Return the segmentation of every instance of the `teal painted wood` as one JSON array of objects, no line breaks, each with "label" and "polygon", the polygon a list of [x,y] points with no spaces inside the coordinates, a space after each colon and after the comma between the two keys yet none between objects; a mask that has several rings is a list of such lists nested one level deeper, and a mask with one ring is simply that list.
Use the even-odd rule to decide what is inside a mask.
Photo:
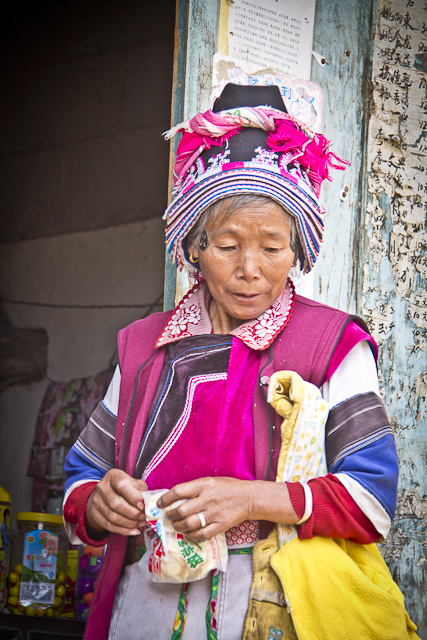
[{"label": "teal painted wood", "polygon": [[[400,463],[399,499],[395,521],[388,539],[381,550],[394,577],[404,594],[408,612],[419,628],[420,637],[427,638],[427,592],[425,588],[427,560],[427,438],[425,402],[427,380],[425,351],[422,350],[427,332],[418,329],[408,316],[408,300],[397,293],[397,276],[389,257],[393,249],[391,212],[393,204],[383,191],[380,204],[385,219],[380,233],[386,247],[384,260],[374,265],[371,251],[372,225],[365,225],[367,203],[373,199],[368,192],[367,144],[371,101],[372,45],[371,34],[375,32],[376,1],[372,7],[370,1],[348,2],[317,0],[313,49],[323,55],[330,64],[323,68],[313,61],[311,78],[322,86],[325,96],[324,134],[334,141],[333,150],[339,155],[350,160],[353,165],[342,174],[332,171],[334,182],[323,189],[322,198],[326,208],[326,235],[322,252],[314,271],[315,298],[337,307],[364,315],[380,342],[379,359],[380,388],[394,430]],[[419,273],[414,282],[414,291],[426,291],[426,282]],[[340,201],[340,192],[344,183],[350,188],[345,202]],[[398,259],[406,259],[403,252]]]},{"label": "teal painted wood", "polygon": [[212,74],[213,56],[217,51],[219,16],[220,4],[219,0],[190,0],[188,18],[188,42],[184,115],[186,120],[197,113],[209,109],[212,86]]},{"label": "teal painted wood", "polygon": [[[375,278],[370,277],[370,285],[382,292],[388,291],[385,301],[393,310],[393,325],[388,336],[380,345],[378,367],[383,379],[381,385],[388,416],[394,431],[400,466],[399,490],[396,516],[388,540],[380,548],[392,574],[404,594],[408,613],[419,628],[418,634],[422,638],[427,638],[427,483],[426,462],[427,458],[426,389],[426,361],[424,352],[414,350],[413,324],[407,319],[407,301],[394,293],[394,278],[388,261],[380,264]],[[366,294],[366,307],[376,309],[377,292],[372,291]],[[383,230],[385,239],[389,234],[387,227]]]},{"label": "teal painted wood", "polygon": [[[421,31],[427,22],[427,4],[410,2],[406,0],[377,0],[372,83],[381,90],[375,92],[367,142],[372,149],[364,178],[369,186],[367,214],[359,260],[364,269],[361,292],[364,297],[362,310],[380,344],[379,369],[382,375],[381,388],[395,436],[400,464],[399,494],[396,516],[390,535],[381,550],[395,579],[403,592],[410,617],[418,626],[418,636],[427,638],[427,479],[427,431],[426,408],[427,382],[426,340],[427,279],[421,265],[425,263],[427,251],[427,200],[398,187],[400,170],[385,161],[390,153],[403,159],[406,166],[417,166],[418,174],[402,182],[412,187],[412,193],[419,194],[426,182],[427,156],[418,153],[417,143],[422,142],[422,123],[426,118],[423,103],[427,104],[427,75],[417,70],[414,55],[427,40]],[[394,82],[382,79],[379,69],[384,67],[383,55],[390,46],[383,34],[395,34],[394,16],[410,16],[412,47],[405,49],[409,62],[408,101],[408,119],[415,125],[413,134],[397,123],[394,79],[395,72],[400,72],[401,53],[397,46],[387,63]],[[376,138],[385,119],[393,122],[385,137],[393,136],[393,145],[387,151],[387,144]],[[371,163],[380,148],[384,164]],[[391,91],[392,101],[381,97],[385,89]],[[380,121],[376,113],[385,114]]]},{"label": "teal painted wood", "polygon": [[[210,0],[206,2],[202,0],[178,0],[177,7],[178,26],[180,37],[176,51],[176,71],[173,90],[173,107],[172,120],[174,125],[193,116],[197,113],[209,108],[212,83],[212,60],[217,48],[219,13],[220,4],[219,0]],[[176,284],[176,269],[171,263],[168,254],[166,258],[165,283],[165,310],[175,308]],[[172,148],[175,153],[178,141],[174,139]]]},{"label": "teal painted wood", "polygon": [[[171,121],[173,126],[184,120],[185,82],[187,50],[188,8],[188,0],[178,0],[176,8],[177,13],[176,17],[175,50],[174,71]],[[164,311],[175,308],[176,276],[176,268],[171,264],[170,256],[166,252],[165,267]],[[176,149],[179,141],[175,137],[171,142],[171,157],[175,157]]]},{"label": "teal painted wood", "polygon": [[[365,182],[363,173],[365,162],[366,114],[365,105],[370,77],[372,50],[371,32],[372,24],[372,0],[316,0],[316,9],[313,42],[313,50],[323,55],[327,63],[323,68],[312,58],[311,79],[321,86],[325,95],[325,103],[322,133],[333,142],[331,149],[340,157],[350,161],[352,165],[343,172],[331,170],[332,183],[323,183],[321,199],[326,209],[325,238],[319,259],[314,269],[314,298],[346,311],[355,312],[360,306],[359,297],[360,281],[358,252],[359,248],[360,227],[364,219]],[[344,202],[340,196],[345,184],[349,188]]]}]

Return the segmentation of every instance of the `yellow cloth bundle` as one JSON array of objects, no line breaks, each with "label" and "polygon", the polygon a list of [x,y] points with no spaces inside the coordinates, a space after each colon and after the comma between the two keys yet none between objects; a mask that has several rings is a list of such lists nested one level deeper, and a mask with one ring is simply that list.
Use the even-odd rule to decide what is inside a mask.
[{"label": "yellow cloth bundle", "polygon": [[278,550],[271,558],[271,566],[279,578],[290,605],[292,620],[299,640],[420,640],[415,632],[417,628],[411,621],[405,609],[404,597],[391,575],[376,545],[358,545],[347,540],[318,537],[306,540],[295,539]]}]

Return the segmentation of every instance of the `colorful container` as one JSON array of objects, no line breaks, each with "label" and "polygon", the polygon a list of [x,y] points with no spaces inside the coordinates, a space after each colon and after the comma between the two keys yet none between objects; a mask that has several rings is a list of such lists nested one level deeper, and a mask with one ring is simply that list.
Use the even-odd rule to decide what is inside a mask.
[{"label": "colorful container", "polygon": [[61,516],[49,514],[28,512],[21,512],[17,514],[17,530],[14,534],[11,552],[10,570],[8,578],[8,595],[7,606],[10,611],[16,614],[25,614],[29,616],[41,616],[56,617],[60,615],[65,603],[68,548],[68,540],[65,533]]},{"label": "colorful container", "polygon": [[10,553],[11,529],[12,514],[11,507],[11,498],[9,492],[0,485],[0,613],[3,612],[6,601],[6,581],[7,577]]},{"label": "colorful container", "polygon": [[79,547],[79,558],[76,587],[75,608],[75,617],[79,620],[86,620],[88,615],[97,579],[100,573],[102,566],[106,549],[106,546],[99,547],[89,546]]}]

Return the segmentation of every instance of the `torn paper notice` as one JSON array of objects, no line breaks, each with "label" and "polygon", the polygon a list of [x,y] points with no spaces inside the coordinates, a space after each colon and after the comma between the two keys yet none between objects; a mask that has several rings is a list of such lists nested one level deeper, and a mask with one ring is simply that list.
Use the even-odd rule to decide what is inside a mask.
[{"label": "torn paper notice", "polygon": [[228,5],[229,14],[228,23],[228,55],[232,58],[237,58],[256,65],[259,69],[269,67],[276,71],[289,74],[294,77],[310,80],[310,72],[315,6],[315,0],[300,0],[296,2],[292,0],[236,0]]}]

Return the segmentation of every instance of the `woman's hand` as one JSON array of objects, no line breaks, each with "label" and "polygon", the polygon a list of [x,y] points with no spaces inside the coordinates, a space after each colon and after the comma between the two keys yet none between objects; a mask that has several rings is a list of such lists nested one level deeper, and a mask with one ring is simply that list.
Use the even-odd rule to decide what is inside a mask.
[{"label": "woman's hand", "polygon": [[[251,510],[251,482],[225,477],[208,477],[176,485],[167,493],[162,496],[157,503],[158,508],[165,508],[177,501],[184,499],[188,501],[167,513],[167,517],[171,520],[176,531],[184,533],[192,540],[207,540],[237,524],[250,518]],[[202,528],[198,513],[202,514],[206,521],[206,526]]]},{"label": "woman's hand", "polygon": [[104,476],[88,499],[85,518],[86,529],[90,537],[94,539],[102,539],[109,532],[117,533],[123,535],[136,535],[140,533],[140,529],[145,526],[146,521],[144,507],[141,492],[147,490],[147,485],[141,480],[134,479],[123,471],[118,469],[111,469]]},{"label": "woman's hand", "polygon": [[[231,527],[246,520],[268,520],[272,522],[288,524],[295,524],[300,519],[292,507],[286,483],[281,483],[258,481],[246,481],[224,477],[208,477],[177,485],[161,497],[157,503],[160,508],[166,508],[178,500],[186,499],[188,501],[167,513],[176,531],[184,533],[192,540],[204,540],[226,531]],[[202,514],[206,522],[206,526],[202,527],[198,513]]]}]

